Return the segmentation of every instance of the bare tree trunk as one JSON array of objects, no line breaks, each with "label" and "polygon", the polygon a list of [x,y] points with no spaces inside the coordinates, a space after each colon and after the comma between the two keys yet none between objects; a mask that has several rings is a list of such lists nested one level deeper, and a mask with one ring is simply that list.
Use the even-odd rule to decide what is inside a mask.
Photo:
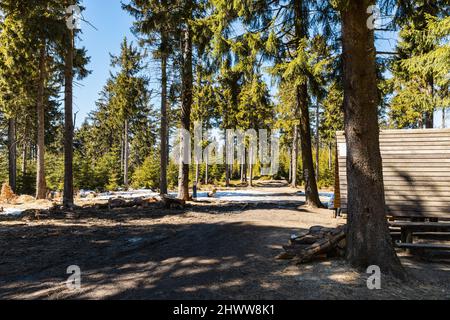
[{"label": "bare tree trunk", "polygon": [[298,101],[300,105],[300,133],[301,137],[300,141],[302,154],[303,174],[305,185],[306,206],[318,208],[323,206],[320,200],[316,181],[314,163],[313,161],[311,136],[309,114],[307,91],[307,85],[302,85],[298,87]]},{"label": "bare tree trunk", "polygon": [[341,14],[343,21],[342,29],[343,35],[344,93],[345,132],[347,143],[348,214],[347,258],[352,266],[364,269],[371,265],[378,265],[383,273],[390,273],[402,278],[405,274],[400,262],[393,248],[386,217],[382,165],[379,143],[379,130],[377,108],[378,104],[377,81],[375,57],[374,32],[367,27],[367,8],[376,2],[372,0],[361,0],[357,1],[349,1],[347,6],[343,8]]},{"label": "bare tree trunk", "polygon": [[37,163],[36,186],[36,199],[45,199],[47,191],[46,185],[45,174],[45,110],[44,101],[46,76],[46,45],[45,39],[40,47],[39,72],[38,86],[37,99],[37,123],[38,121],[37,130]]},{"label": "bare tree trunk", "polygon": [[205,184],[208,185],[209,183],[209,155],[210,154],[206,153],[205,162]]},{"label": "bare tree trunk", "polygon": [[123,166],[124,172],[124,183],[125,189],[128,189],[129,181],[128,182],[129,176],[128,178],[129,164],[129,122],[127,118],[124,123],[124,168]]},{"label": "bare tree trunk", "polygon": [[27,116],[25,123],[25,127],[23,140],[22,151],[22,168],[21,166],[22,179],[26,176],[27,172],[28,151],[28,140],[29,130],[28,126],[29,126],[28,122],[28,118]]},{"label": "bare tree trunk", "polygon": [[430,129],[434,128],[434,116],[433,112],[426,112],[425,115],[425,125],[427,129]]},{"label": "bare tree trunk", "polygon": [[[182,95],[181,118],[181,128],[187,131],[190,131],[190,121],[192,102],[193,97],[192,94],[193,81],[192,60],[192,40],[191,27],[187,21],[183,35],[183,53],[182,76]],[[182,161],[180,161],[179,180],[179,192],[178,197],[183,200],[189,200],[189,164]],[[184,155],[184,143],[181,143],[183,151],[180,153]]]},{"label": "bare tree trunk", "polygon": [[294,126],[293,141],[292,151],[291,164],[291,169],[292,173],[291,180],[291,186],[295,188],[297,187],[298,182],[297,182],[298,162],[298,154],[299,150],[298,135],[298,126],[296,125]]},{"label": "bare tree trunk", "polygon": [[288,154],[289,168],[288,179],[288,183],[291,183],[292,179],[292,153],[291,148],[288,148]]},{"label": "bare tree trunk", "polygon": [[442,108],[442,128],[445,129],[446,127],[446,108],[444,108],[446,107]]},{"label": "bare tree trunk", "polygon": [[198,162],[196,165],[195,180],[196,185],[198,185],[200,177],[200,165]]},{"label": "bare tree trunk", "polygon": [[328,168],[330,172],[332,169],[332,161],[333,163],[332,154],[332,143],[330,142],[328,146]]},{"label": "bare tree trunk", "polygon": [[446,126],[445,119],[445,114],[446,108],[442,108],[442,127],[444,130]]},{"label": "bare tree trunk", "polygon": [[249,172],[249,186],[252,187],[253,185],[253,147],[251,143],[249,151],[249,166],[248,168]]},{"label": "bare tree trunk", "polygon": [[168,145],[167,141],[168,133],[167,108],[167,40],[167,34],[163,31],[161,34],[161,46],[162,50],[161,61],[161,124],[161,137],[160,164],[161,168],[160,179],[160,191],[161,195],[165,195],[168,193],[167,182],[167,173]]},{"label": "bare tree trunk", "polygon": [[120,175],[123,175],[124,162],[125,156],[124,158],[125,153],[124,146],[124,141],[125,137],[124,136],[123,128],[122,126],[122,131],[120,137]]},{"label": "bare tree trunk", "polygon": [[317,103],[316,110],[316,135],[315,139],[316,145],[316,179],[319,180],[320,170],[320,131],[319,133],[320,119],[319,106]]},{"label": "bare tree trunk", "polygon": [[[431,129],[434,128],[434,109],[433,111],[427,112],[425,114],[425,125],[427,129]],[[429,83],[428,87],[428,91],[431,97],[433,98],[434,96],[434,80],[433,76],[430,76],[428,82]]]},{"label": "bare tree trunk", "polygon": [[28,147],[26,143],[25,142],[22,148],[22,165],[21,169],[22,177],[24,177],[27,173],[27,159],[28,155],[27,151]]},{"label": "bare tree trunk", "polygon": [[10,117],[8,123],[8,154],[9,162],[8,160],[9,168],[9,184],[14,193],[18,190],[16,188],[17,186],[17,157],[16,134],[16,118]]},{"label": "bare tree trunk", "polygon": [[[308,86],[306,82],[304,84],[297,86],[297,107],[300,112],[300,138],[302,157],[303,176],[305,183],[305,187],[306,205],[312,207],[324,207],[320,201],[315,174],[312,152],[311,132],[309,112],[308,95]],[[309,14],[304,2],[305,1],[300,0],[294,2],[295,26],[295,36],[299,42],[308,36]]]},{"label": "bare tree trunk", "polygon": [[246,183],[248,182],[247,167],[247,158],[248,152],[246,148],[244,151],[244,159],[243,170],[244,182]]},{"label": "bare tree trunk", "polygon": [[68,35],[65,62],[65,117],[64,122],[65,126],[64,149],[64,181],[63,204],[66,207],[72,207],[74,203],[73,174],[73,136],[74,132],[73,113],[73,70],[74,48],[74,37],[73,30],[69,30]]},{"label": "bare tree trunk", "polygon": [[241,157],[240,161],[241,163],[240,167],[241,179],[241,183],[244,183],[245,173],[244,174],[245,162],[246,162],[245,159],[245,149],[244,149],[242,154]]},{"label": "bare tree trunk", "polygon": [[[225,131],[225,165],[226,183],[226,187],[230,187],[230,174],[231,168],[229,164],[228,163],[228,155],[229,157],[227,147],[229,142],[226,130]],[[225,120],[225,123],[227,123],[227,120]],[[226,119],[226,116],[225,117]]]}]

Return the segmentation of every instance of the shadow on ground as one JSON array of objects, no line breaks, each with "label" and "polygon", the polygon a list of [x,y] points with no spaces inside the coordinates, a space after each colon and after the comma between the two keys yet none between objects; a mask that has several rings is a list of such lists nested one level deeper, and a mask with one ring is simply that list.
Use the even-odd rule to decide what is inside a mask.
[{"label": "shadow on ground", "polygon": [[[303,231],[324,218],[307,211],[274,207],[220,212],[200,210],[200,218],[184,214],[165,216],[159,221],[149,217],[144,218],[143,213],[117,213],[107,218],[87,216],[79,219],[46,221],[27,223],[19,221],[0,224],[0,299],[53,299],[272,299],[357,299],[388,298],[449,298],[448,282],[443,281],[450,273],[440,265],[421,264],[413,263],[412,267],[419,276],[425,271],[433,274],[422,283],[401,284],[390,278],[383,279],[384,290],[368,291],[366,284],[367,275],[353,270],[340,260],[320,261],[300,266],[274,259],[291,234]],[[77,292],[69,291],[65,284],[67,277],[66,270],[69,265],[78,265],[82,270],[81,290]],[[289,228],[280,226],[283,219],[306,220]],[[214,214],[223,220],[213,220]]]}]

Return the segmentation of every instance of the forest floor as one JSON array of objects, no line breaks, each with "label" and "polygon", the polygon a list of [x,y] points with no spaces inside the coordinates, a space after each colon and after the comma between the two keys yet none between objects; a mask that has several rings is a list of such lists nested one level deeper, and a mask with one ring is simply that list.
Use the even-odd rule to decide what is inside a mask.
[{"label": "forest floor", "polygon": [[[298,266],[290,262],[275,259],[291,236],[316,225],[332,227],[345,223],[345,219],[334,219],[330,210],[311,210],[294,201],[286,203],[282,201],[270,203],[192,203],[182,210],[170,210],[158,208],[102,210],[71,213],[38,218],[26,217],[0,217],[0,299],[426,299],[450,299],[450,264],[427,261],[400,253],[401,259],[410,276],[408,283],[401,283],[387,276],[382,276],[382,290],[368,290],[366,282],[369,275],[351,268],[341,259],[316,261]],[[66,287],[67,267],[75,264],[81,268],[81,289],[72,292]],[[265,192],[284,193],[297,192],[282,185],[271,185],[263,188]]]}]

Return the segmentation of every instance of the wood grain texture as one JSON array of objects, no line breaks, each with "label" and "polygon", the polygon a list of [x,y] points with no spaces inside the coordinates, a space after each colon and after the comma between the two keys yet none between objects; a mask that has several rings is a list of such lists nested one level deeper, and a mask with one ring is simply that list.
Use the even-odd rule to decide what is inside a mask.
[{"label": "wood grain texture", "polygon": [[[380,132],[380,148],[383,161],[383,173],[385,189],[386,208],[389,216],[400,217],[426,217],[450,219],[450,129],[427,129],[425,130],[385,130]],[[346,209],[348,191],[347,180],[346,156],[338,153],[338,165],[339,187],[340,191],[339,200],[342,208]],[[345,144],[345,137],[343,132],[337,132],[337,146]]]}]

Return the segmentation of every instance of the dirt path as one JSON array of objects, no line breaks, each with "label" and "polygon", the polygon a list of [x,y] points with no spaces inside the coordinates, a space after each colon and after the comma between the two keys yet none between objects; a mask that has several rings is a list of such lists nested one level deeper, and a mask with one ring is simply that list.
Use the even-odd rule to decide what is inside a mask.
[{"label": "dirt path", "polygon": [[[65,216],[37,221],[17,220],[0,222],[0,298],[51,299],[73,298],[90,299],[359,299],[382,298],[450,298],[450,265],[433,264],[403,259],[407,268],[419,281],[414,280],[407,284],[401,284],[387,277],[382,278],[382,290],[371,291],[366,288],[366,275],[355,271],[339,260],[315,262],[298,267],[288,262],[274,260],[291,234],[304,230],[314,225],[333,226],[346,221],[332,219],[330,211],[322,210],[312,212],[293,204],[282,206],[278,204],[250,205],[234,205],[198,204],[183,211],[137,210],[119,210],[75,217]],[[68,290],[65,284],[67,277],[66,270],[69,265],[78,265],[82,270],[81,290],[74,292]]]}]

